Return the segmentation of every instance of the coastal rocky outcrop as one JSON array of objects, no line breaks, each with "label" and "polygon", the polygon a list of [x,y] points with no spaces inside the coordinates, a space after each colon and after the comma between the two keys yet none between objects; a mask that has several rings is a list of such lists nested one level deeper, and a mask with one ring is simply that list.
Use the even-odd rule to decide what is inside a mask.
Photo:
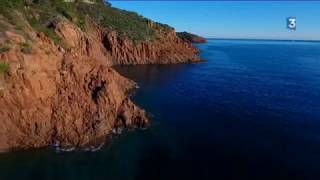
[{"label": "coastal rocky outcrop", "polygon": [[78,147],[85,147],[89,145],[102,143],[107,135],[111,134],[114,128],[121,127],[131,128],[136,127],[147,127],[150,123],[145,111],[133,103],[128,97],[129,92],[137,87],[136,83],[122,76],[111,67],[117,65],[142,64],[165,64],[191,62],[196,62],[200,60],[197,55],[198,51],[192,44],[178,37],[173,29],[167,32],[157,34],[157,40],[136,42],[120,36],[117,31],[108,29],[97,24],[88,18],[86,22],[88,28],[84,31],[68,19],[61,18],[50,21],[49,25],[61,40],[60,44],[56,43],[44,33],[34,30],[28,22],[21,17],[25,25],[22,33],[9,23],[8,24],[5,16],[0,15],[0,25],[5,26],[0,32],[0,67],[0,151],[4,151],[42,147],[54,144],[63,147],[73,146]]},{"label": "coastal rocky outcrop", "polygon": [[160,34],[158,40],[153,42],[143,42],[136,44],[130,40],[118,38],[115,32],[108,33],[105,37],[103,42],[106,48],[110,53],[113,60],[113,64],[123,64],[127,65],[134,64],[172,64],[190,62],[197,62],[201,59],[197,56],[198,50],[192,46],[192,44],[181,39],[177,37],[175,31],[170,32],[165,34]]}]

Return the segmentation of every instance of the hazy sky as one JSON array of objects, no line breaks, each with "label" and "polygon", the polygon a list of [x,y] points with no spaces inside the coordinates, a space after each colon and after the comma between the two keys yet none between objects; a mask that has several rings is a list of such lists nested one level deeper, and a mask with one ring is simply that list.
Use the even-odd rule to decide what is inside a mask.
[{"label": "hazy sky", "polygon": [[[257,2],[228,2],[206,1],[111,1],[113,7],[134,11],[150,19],[173,26],[178,31],[189,31],[206,37],[223,38],[255,38],[278,39],[291,39],[320,40],[320,2]],[[286,18],[294,15],[297,19],[297,27],[296,31],[286,29]]]}]

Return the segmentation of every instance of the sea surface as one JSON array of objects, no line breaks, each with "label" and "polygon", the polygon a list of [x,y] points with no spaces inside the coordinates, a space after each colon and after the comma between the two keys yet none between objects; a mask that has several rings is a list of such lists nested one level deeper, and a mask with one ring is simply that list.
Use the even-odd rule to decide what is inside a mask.
[{"label": "sea surface", "polygon": [[98,152],[57,152],[49,148],[0,154],[0,180],[25,179],[53,180],[58,179],[91,179],[116,179],[156,180],[181,179],[232,179],[236,180],[263,179],[271,180],[320,179],[320,42],[234,40],[210,40],[207,44],[197,45],[201,51],[201,56],[206,62],[196,64],[118,67],[120,73],[136,81],[141,87],[132,95],[132,99],[149,113],[152,119],[152,127],[146,130],[129,131],[114,138]]}]

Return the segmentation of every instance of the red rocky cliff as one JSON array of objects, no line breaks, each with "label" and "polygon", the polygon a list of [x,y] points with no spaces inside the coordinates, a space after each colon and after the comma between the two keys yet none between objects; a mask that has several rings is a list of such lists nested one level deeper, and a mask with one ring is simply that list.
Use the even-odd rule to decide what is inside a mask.
[{"label": "red rocky cliff", "polygon": [[[31,30],[28,32],[29,40],[14,30],[8,30],[0,33],[0,46],[10,43],[10,50],[0,53],[1,62],[9,64],[11,68],[6,72],[0,74],[0,151],[41,147],[57,143],[63,146],[73,146],[82,147],[99,142],[107,135],[111,133],[113,128],[120,126],[125,127],[146,127],[149,123],[145,111],[138,107],[127,97],[129,90],[136,87],[135,82],[123,77],[113,70],[112,65],[125,64],[164,64],[200,61],[196,55],[197,51],[191,44],[178,38],[174,31],[159,35],[156,41],[135,43],[127,39],[120,38],[116,32],[106,30],[92,23],[89,30],[85,33],[72,23],[65,20],[53,23],[56,32],[62,39],[63,47],[55,45],[51,40],[41,33],[37,33]],[[24,50],[25,44],[29,44],[28,51]]]}]

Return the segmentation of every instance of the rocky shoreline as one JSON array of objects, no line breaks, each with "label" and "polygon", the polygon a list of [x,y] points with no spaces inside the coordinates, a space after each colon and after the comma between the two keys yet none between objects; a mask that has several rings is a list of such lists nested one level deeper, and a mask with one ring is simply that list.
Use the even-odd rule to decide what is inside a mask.
[{"label": "rocky shoreline", "polygon": [[[26,21],[25,23],[29,31],[25,31],[26,37],[8,25],[8,29],[0,32],[0,47],[10,44],[10,49],[0,52],[1,62],[11,66],[6,72],[0,73],[0,122],[0,151],[4,152],[19,149],[37,148],[54,145],[59,149],[69,150],[90,148],[92,143],[97,139],[111,135],[115,128],[123,127],[128,128],[138,127],[145,128],[151,123],[144,110],[134,104],[128,97],[129,91],[136,87],[136,83],[122,76],[114,70],[112,66],[117,65],[156,64],[166,64],[196,62],[201,62],[197,55],[198,51],[191,43],[181,39],[177,36],[174,30],[157,34],[157,41],[135,43],[127,38],[120,38],[116,31],[111,31],[96,24],[92,21],[88,20],[90,28],[85,32],[67,19],[51,22],[50,26],[62,40],[63,46],[57,45],[43,33],[34,31]],[[91,147],[91,149],[99,149],[100,145]],[[5,23],[5,18],[0,18],[1,23]]]}]

